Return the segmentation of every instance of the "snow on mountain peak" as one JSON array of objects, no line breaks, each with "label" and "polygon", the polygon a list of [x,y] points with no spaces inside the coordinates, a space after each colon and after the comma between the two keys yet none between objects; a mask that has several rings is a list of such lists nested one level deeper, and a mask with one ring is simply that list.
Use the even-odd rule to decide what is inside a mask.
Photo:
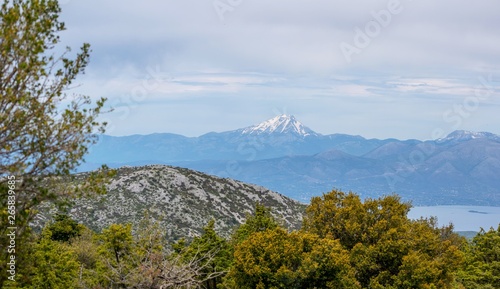
[{"label": "snow on mountain peak", "polygon": [[303,137],[311,135],[320,135],[301,123],[292,115],[282,114],[256,125],[248,127],[242,130],[242,134],[270,134],[274,133],[287,134],[291,133],[292,134],[303,136]]},{"label": "snow on mountain peak", "polygon": [[485,132],[477,132],[461,130],[456,130],[449,134],[444,138],[439,139],[437,140],[441,142],[446,141],[461,141],[473,139],[484,138],[498,141],[499,139],[500,141],[500,136],[491,133]]}]

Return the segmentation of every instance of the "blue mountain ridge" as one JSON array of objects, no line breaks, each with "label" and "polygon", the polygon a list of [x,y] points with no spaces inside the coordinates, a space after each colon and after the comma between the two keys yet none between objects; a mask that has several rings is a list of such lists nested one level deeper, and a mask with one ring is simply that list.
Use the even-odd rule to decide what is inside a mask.
[{"label": "blue mountain ridge", "polygon": [[103,135],[98,144],[92,147],[84,165],[78,169],[84,171],[94,169],[104,163],[116,168],[125,165],[166,164],[189,168],[221,177],[226,177],[260,185],[306,203],[312,196],[316,196],[335,188],[354,191],[364,197],[374,197],[394,193],[401,195],[406,200],[411,200],[414,205],[479,205],[500,206],[500,136],[485,132],[456,131],[441,139],[427,141],[387,139],[366,139],[360,136],[341,134],[322,135],[303,125],[294,116],[281,115],[254,126],[220,133],[213,132],[197,137],[187,137],[175,134],[163,133],[118,137]]}]

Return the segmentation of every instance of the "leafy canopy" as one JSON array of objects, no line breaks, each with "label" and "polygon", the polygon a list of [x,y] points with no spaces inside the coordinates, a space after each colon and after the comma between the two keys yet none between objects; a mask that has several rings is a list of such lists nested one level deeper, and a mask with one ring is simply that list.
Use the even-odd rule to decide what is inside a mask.
[{"label": "leafy canopy", "polygon": [[496,230],[492,228],[488,231],[482,229],[473,239],[468,245],[465,251],[466,253],[466,261],[464,267],[459,272],[459,276],[466,288],[500,288],[500,224]]},{"label": "leafy canopy", "polygon": [[[67,48],[58,54],[59,33],[65,29],[65,24],[59,21],[60,8],[57,0],[4,0],[0,7],[0,209],[2,220],[8,204],[7,177],[15,177],[16,234],[19,242],[27,238],[29,231],[28,224],[36,213],[36,206],[45,201],[50,200],[57,204],[61,204],[76,191],[74,187],[61,185],[61,179],[68,178],[70,173],[81,163],[90,145],[97,140],[96,133],[104,131],[105,124],[97,121],[106,100],[102,98],[94,102],[87,96],[67,94],[77,76],[83,72],[89,61],[90,46],[84,42],[78,53],[71,55],[71,49]],[[6,246],[6,226],[0,226],[0,244],[2,248]],[[0,287],[4,282],[6,277],[5,262],[0,262]],[[19,248],[19,267],[23,262],[23,249]],[[80,188],[91,188],[93,184],[83,182]],[[6,260],[6,251],[2,250],[0,259]]]},{"label": "leafy canopy", "polygon": [[234,258],[234,265],[226,278],[232,282],[229,288],[281,288],[285,289],[294,288],[360,288],[354,276],[354,271],[350,265],[348,252],[342,247],[338,240],[328,239],[321,239],[318,235],[297,231],[290,233],[281,228],[275,228],[252,234],[244,241],[235,247]]},{"label": "leafy canopy", "polygon": [[394,195],[387,196],[376,199],[367,199],[363,202],[357,194],[334,190],[320,197],[313,197],[310,205],[306,210],[303,223],[303,230],[310,233],[316,234],[325,239],[339,240],[341,244],[350,253],[350,262],[356,271],[356,278],[363,288],[451,288],[454,283],[454,274],[463,261],[463,253],[459,250],[464,240],[452,232],[452,226],[437,228],[435,219],[410,220],[407,215],[412,205],[402,202],[398,196]]}]

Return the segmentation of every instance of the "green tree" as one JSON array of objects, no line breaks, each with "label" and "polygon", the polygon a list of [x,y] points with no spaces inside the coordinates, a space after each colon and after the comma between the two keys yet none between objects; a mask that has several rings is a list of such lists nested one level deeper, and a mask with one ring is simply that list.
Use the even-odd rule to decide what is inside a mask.
[{"label": "green tree", "polygon": [[83,227],[78,236],[71,238],[70,241],[71,250],[75,252],[76,258],[80,266],[80,271],[78,281],[78,288],[98,288],[99,280],[99,276],[97,276],[97,263],[99,258],[98,251],[98,246],[97,235],[93,231],[86,227]]},{"label": "green tree", "polygon": [[67,242],[71,239],[80,235],[84,229],[83,225],[79,224],[68,215],[66,214],[56,214],[55,218],[53,223],[50,224],[45,228],[51,232],[51,239],[55,241]]},{"label": "green tree", "polygon": [[222,276],[228,271],[232,261],[232,252],[228,243],[225,239],[219,236],[214,229],[215,221],[212,219],[203,229],[203,233],[200,237],[195,237],[186,249],[182,253],[183,259],[189,260],[198,259],[202,268],[199,278],[204,281],[202,283],[203,288],[212,289],[216,289],[217,285],[221,283]]},{"label": "green tree", "polygon": [[[97,238],[99,243],[97,260],[94,268],[83,272],[85,278],[83,285],[93,288],[216,288],[219,277],[225,273],[221,268],[226,268],[231,259],[228,250],[227,242],[216,234],[213,228],[213,223],[208,224],[203,235],[194,239],[187,247],[180,248],[180,243],[176,252],[168,251],[165,236],[165,232],[157,221],[151,220],[146,215],[133,235],[131,225],[124,225],[112,224]],[[79,251],[79,259],[86,268],[92,268],[92,256]],[[90,277],[93,270],[99,278]]]},{"label": "green tree", "polygon": [[437,228],[435,219],[423,219],[415,221],[408,219],[407,214],[411,208],[410,204],[402,202],[397,195],[386,196],[378,199],[368,199],[363,202],[357,194],[334,190],[320,197],[313,197],[310,205],[306,210],[303,226],[305,231],[317,234],[321,237],[339,240],[343,247],[350,251],[350,260],[356,271],[356,278],[364,288],[435,288],[450,288],[454,282],[454,273],[461,264],[463,256],[460,250],[464,240],[452,232],[452,226]]},{"label": "green tree", "polygon": [[354,276],[354,271],[350,265],[348,252],[342,247],[338,240],[328,239],[321,239],[318,235],[302,232],[295,232],[289,233],[281,227],[254,233],[244,241],[236,246],[234,254],[234,264],[229,273],[225,285],[229,288],[342,288],[360,288]]},{"label": "green tree", "polygon": [[463,285],[467,288],[477,289],[500,288],[500,224],[496,230],[492,228],[488,231],[482,229],[473,239],[468,245],[465,251],[466,253],[466,261],[464,267],[459,271],[458,275]]},{"label": "green tree", "polygon": [[113,288],[126,288],[128,284],[128,276],[134,267],[134,250],[135,244],[133,240],[131,224],[121,225],[123,224],[113,224],[104,230],[100,236],[100,243],[98,250],[100,257],[97,265],[98,273],[106,287]]},{"label": "green tree", "polygon": [[270,229],[274,229],[280,226],[271,213],[271,209],[261,204],[257,203],[256,202],[253,214],[249,214],[246,219],[244,223],[237,228],[234,232],[231,238],[233,245],[241,242],[248,238],[252,234],[256,232],[261,232]]},{"label": "green tree", "polygon": [[[79,165],[89,145],[96,141],[96,132],[103,132],[105,124],[97,121],[105,100],[101,99],[92,104],[90,97],[77,95],[69,96],[66,93],[78,74],[82,73],[88,62],[90,49],[88,44],[83,44],[79,53],[71,57],[69,48],[60,55],[56,55],[54,49],[60,40],[58,34],[65,29],[64,23],[59,21],[60,8],[56,0],[4,0],[0,8],[0,191],[0,210],[3,224],[8,200],[7,177],[15,177],[16,239],[19,244],[24,241],[29,233],[29,224],[36,212],[34,208],[43,201],[50,200],[60,202],[75,189],[59,185],[61,177],[67,177],[73,169]],[[6,279],[5,262],[0,262],[0,287]],[[2,249],[6,244],[6,226],[1,225],[0,230]],[[6,260],[5,250],[1,250],[0,259]]]},{"label": "green tree", "polygon": [[80,265],[78,261],[75,253],[68,244],[55,241],[52,240],[50,231],[44,230],[38,243],[35,247],[35,252],[32,260],[34,264],[33,267],[27,288],[39,288],[56,289],[77,288]]},{"label": "green tree", "polygon": [[376,243],[390,230],[396,230],[396,232],[404,230],[403,225],[409,222],[407,214],[412,206],[408,203],[402,203],[399,197],[395,195],[373,200],[369,198],[363,203],[359,196],[351,192],[347,194],[341,191],[334,190],[329,193],[325,194],[321,197],[313,197],[310,204],[306,209],[303,224],[303,228],[309,232],[315,233],[322,237],[329,235],[341,241],[342,245],[351,250],[357,243],[370,244]]}]

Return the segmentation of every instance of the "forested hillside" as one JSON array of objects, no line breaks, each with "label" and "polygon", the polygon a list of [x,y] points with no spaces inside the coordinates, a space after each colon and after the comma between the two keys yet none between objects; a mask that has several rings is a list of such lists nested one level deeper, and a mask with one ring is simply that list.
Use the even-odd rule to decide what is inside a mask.
[{"label": "forested hillside", "polygon": [[26,263],[19,272],[18,284],[27,288],[257,288],[489,288],[500,288],[500,259],[497,251],[500,246],[500,228],[481,232],[469,241],[453,232],[453,226],[437,227],[434,219],[411,220],[406,217],[411,206],[395,195],[362,201],[358,195],[334,190],[320,197],[315,197],[306,209],[301,229],[287,230],[273,215],[274,208],[257,203],[242,224],[234,226],[231,234],[226,238],[214,227],[218,220],[214,218],[207,222],[199,234],[182,236],[177,242],[167,241],[169,232],[164,225],[146,213],[137,224],[113,223],[98,231],[94,231],[63,214],[56,215],[54,220],[46,225],[41,233],[33,235],[25,244],[28,250],[23,253]]}]

